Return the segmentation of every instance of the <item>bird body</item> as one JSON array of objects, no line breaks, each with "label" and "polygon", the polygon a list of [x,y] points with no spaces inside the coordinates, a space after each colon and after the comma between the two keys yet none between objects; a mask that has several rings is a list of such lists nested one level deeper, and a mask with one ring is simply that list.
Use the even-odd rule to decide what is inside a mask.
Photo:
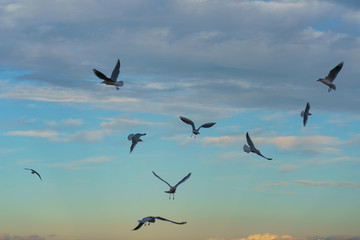
[{"label": "bird body", "polygon": [[303,117],[303,126],[307,126],[306,125],[308,119],[308,116],[313,115],[308,111],[310,110],[310,106],[309,102],[308,102],[304,111],[301,112],[301,117]]},{"label": "bird body", "polygon": [[260,156],[268,160],[272,160],[272,158],[268,158],[262,155],[260,151],[256,148],[251,139],[248,133],[248,131],[246,134],[247,142],[249,146],[245,145],[243,147],[244,152],[250,153],[251,152],[255,153]]},{"label": "bird body", "polygon": [[119,58],[114,68],[110,78],[109,78],[101,72],[95,69],[93,69],[94,74],[99,78],[103,80],[101,83],[103,83],[107,85],[114,85],[118,91],[120,87],[123,86],[123,81],[117,81],[118,76],[120,72],[120,61]]},{"label": "bird body", "polygon": [[166,191],[165,192],[165,193],[169,193],[169,199],[171,199],[171,194],[173,194],[173,200],[174,198],[174,193],[175,193],[178,186],[182,183],[186,181],[191,175],[191,173],[190,173],[181,180],[174,186],[172,186],[166,181],[160,177],[153,171],[152,172],[153,174],[162,181],[166,183],[170,188],[170,190]]},{"label": "bird body", "polygon": [[332,69],[325,78],[320,78],[316,81],[319,81],[323,83],[329,87],[328,91],[329,93],[332,89],[335,90],[336,90],[336,86],[333,83],[337,75],[342,68],[344,63],[342,62],[340,62],[337,66]]},{"label": "bird body", "polygon": [[191,120],[185,117],[181,116],[180,117],[180,118],[183,122],[192,126],[192,134],[194,134],[196,138],[196,135],[200,134],[199,130],[201,129],[199,128],[209,128],[216,124],[215,122],[206,123],[202,125],[196,129],[195,126],[194,122]]},{"label": "bird body", "polygon": [[30,170],[31,172],[31,174],[36,174],[40,179],[42,182],[42,179],[39,173],[33,169],[27,168],[23,168],[26,170]]},{"label": "bird body", "polygon": [[146,135],[146,133],[142,134],[139,133],[135,134],[131,134],[128,136],[128,140],[133,142],[132,143],[132,144],[130,148],[130,153],[132,152],[138,142],[143,142],[143,139],[142,141],[141,137]]},{"label": "bird body", "polygon": [[151,222],[152,223],[156,223],[155,222],[156,219],[164,221],[166,221],[176,224],[183,225],[181,224],[185,224],[188,222],[177,222],[166,219],[158,216],[157,217],[151,216],[147,216],[149,217],[146,217],[140,220],[138,220],[139,224],[132,230],[137,230],[143,226],[144,224],[148,223],[149,226]]}]

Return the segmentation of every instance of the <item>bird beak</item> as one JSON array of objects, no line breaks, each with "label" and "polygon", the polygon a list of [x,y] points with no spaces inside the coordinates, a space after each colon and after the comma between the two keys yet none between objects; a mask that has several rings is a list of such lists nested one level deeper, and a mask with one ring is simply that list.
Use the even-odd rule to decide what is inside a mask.
[{"label": "bird beak", "polygon": [[141,139],[139,139],[139,142],[143,142],[143,140]]}]

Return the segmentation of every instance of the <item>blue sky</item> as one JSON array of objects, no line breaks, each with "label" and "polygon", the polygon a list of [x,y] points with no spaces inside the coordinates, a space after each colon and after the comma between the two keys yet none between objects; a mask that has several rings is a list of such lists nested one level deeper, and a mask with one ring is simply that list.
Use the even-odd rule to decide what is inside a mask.
[{"label": "blue sky", "polygon": [[[43,0],[23,1],[6,1],[0,1],[0,106],[2,114],[0,140],[0,179],[1,197],[0,240],[88,240],[139,239],[240,240],[359,239],[360,211],[358,205],[360,184],[359,169],[360,118],[359,105],[359,46],[360,4],[356,1],[250,1],[184,0],[164,1],[124,0],[120,1],[70,0],[51,2]],[[121,62],[119,80],[124,80],[124,86],[118,91],[112,86],[106,86],[91,72],[94,67],[109,76],[118,58]],[[338,90],[329,93],[326,86],[316,81],[343,60],[344,66],[335,81]],[[138,220],[151,215],[189,223],[180,226],[160,221],[132,232]],[[191,118],[197,126],[207,122],[217,122],[211,129],[201,129],[198,138],[190,138],[191,127],[180,121],[179,116]],[[191,171],[191,177],[177,189],[174,200],[168,200],[168,186],[154,176],[152,170],[174,185]],[[265,156],[274,158],[270,161],[243,151],[246,131]],[[130,155],[127,136],[131,133],[148,133]],[[300,114],[308,101],[312,105],[307,126],[303,128]],[[23,168],[35,168],[43,178],[42,182]]]}]

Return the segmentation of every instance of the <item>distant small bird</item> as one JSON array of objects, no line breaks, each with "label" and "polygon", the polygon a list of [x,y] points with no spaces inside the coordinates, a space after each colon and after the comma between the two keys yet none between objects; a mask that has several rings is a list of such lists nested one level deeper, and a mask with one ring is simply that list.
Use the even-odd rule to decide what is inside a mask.
[{"label": "distant small bird", "polygon": [[262,155],[260,151],[259,150],[255,148],[255,146],[249,136],[248,131],[246,134],[247,142],[249,146],[246,145],[246,143],[243,147],[244,152],[248,152],[247,153],[251,152],[255,153],[260,156],[268,160],[272,160],[272,158],[268,158]]},{"label": "distant small bird", "polygon": [[23,168],[26,170],[30,170],[31,172],[31,174],[36,174],[40,179],[42,182],[42,179],[39,173],[33,169],[27,168]]},{"label": "distant small bird", "polygon": [[343,61],[340,63],[335,67],[331,70],[325,78],[320,78],[316,81],[319,81],[323,83],[328,86],[329,86],[328,92],[329,92],[333,89],[334,90],[336,90],[336,86],[333,83],[337,75],[342,68],[344,63],[343,64]]},{"label": "distant small bird", "polygon": [[173,194],[173,200],[174,198],[174,193],[176,192],[176,188],[182,183],[186,181],[191,175],[191,173],[190,173],[186,176],[174,186],[172,186],[167,182],[160,177],[153,171],[152,172],[153,174],[162,181],[166,183],[170,188],[170,190],[169,191],[165,191],[165,193],[169,193],[169,199],[171,199],[171,194]]},{"label": "distant small bird", "polygon": [[109,78],[101,72],[95,69],[93,69],[94,74],[99,78],[104,80],[105,81],[101,82],[107,85],[114,85],[118,91],[123,84],[124,84],[123,81],[117,81],[118,76],[120,72],[120,62],[119,58],[114,68],[110,78]]},{"label": "distant small bird", "polygon": [[142,134],[138,133],[136,134],[131,134],[128,136],[128,140],[133,142],[132,143],[132,144],[130,148],[130,153],[131,153],[138,142],[143,142],[143,140],[139,138],[142,136],[145,136],[146,134],[147,133]]},{"label": "distant small bird", "polygon": [[176,224],[180,224],[180,225],[188,223],[186,222],[176,222],[157,216],[158,217],[149,216],[147,217],[146,217],[140,220],[138,220],[139,224],[132,230],[137,230],[143,226],[143,225],[145,226],[148,221],[148,225],[150,225],[150,223],[154,223],[155,221],[155,219],[162,220],[162,221],[166,221]]},{"label": "distant small bird", "polygon": [[217,123],[214,122],[206,123],[202,125],[198,128],[196,130],[194,122],[191,120],[185,117],[181,116],[180,117],[180,118],[183,122],[192,126],[192,132],[195,136],[196,138],[196,135],[200,134],[199,130],[203,127],[204,128],[209,128],[213,126],[213,125]]},{"label": "distant small bird", "polygon": [[303,126],[306,126],[308,118],[308,116],[313,115],[308,111],[310,110],[310,106],[309,102],[308,102],[304,111],[301,112],[301,117],[303,117]]}]

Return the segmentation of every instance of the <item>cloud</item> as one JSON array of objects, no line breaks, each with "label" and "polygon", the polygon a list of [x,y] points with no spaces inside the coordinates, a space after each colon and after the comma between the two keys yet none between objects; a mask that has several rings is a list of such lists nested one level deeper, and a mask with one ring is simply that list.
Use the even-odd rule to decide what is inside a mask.
[{"label": "cloud", "polygon": [[208,238],[205,240],[359,240],[360,236],[345,236],[347,235],[340,236],[342,235],[336,236],[316,236],[300,237],[296,237],[289,235],[279,235],[268,233],[264,233],[266,234],[254,234],[247,237],[241,238],[233,238],[229,239],[223,238]]},{"label": "cloud", "polygon": [[56,163],[50,164],[47,166],[52,167],[59,168],[63,168],[71,170],[76,170],[80,169],[84,167],[84,165],[94,164],[108,162],[112,161],[112,157],[102,156],[98,157],[90,158],[74,161],[65,163]]},{"label": "cloud", "polygon": [[339,182],[331,181],[322,181],[302,180],[295,180],[291,181],[283,181],[271,183],[267,183],[261,184],[261,187],[282,187],[295,186],[293,185],[307,187],[328,188],[360,188],[360,183],[349,181],[337,181]]},{"label": "cloud", "polygon": [[201,140],[202,144],[212,146],[228,147],[231,146],[240,146],[240,137],[238,136],[222,136],[220,137],[205,137],[201,138]]},{"label": "cloud", "polygon": [[47,237],[42,237],[38,235],[21,236],[17,235],[11,236],[7,234],[3,233],[0,232],[0,240],[49,240],[54,239],[52,238],[56,236],[53,234],[52,234]]},{"label": "cloud", "polygon": [[273,234],[267,233],[263,234],[257,234],[251,235],[245,238],[237,238],[232,240],[292,240],[295,238],[289,235],[281,235],[281,236]]},{"label": "cloud", "polygon": [[320,188],[324,187],[337,188],[360,188],[360,183],[353,182],[349,181],[336,182],[330,181],[320,181],[302,180],[295,180],[294,183],[298,185],[309,187],[318,187]]},{"label": "cloud", "polygon": [[83,120],[81,119],[65,119],[58,121],[52,120],[54,121],[46,121],[45,123],[49,126],[59,129],[65,129],[73,127],[79,127],[83,125]]},{"label": "cloud", "polygon": [[59,134],[55,131],[48,130],[40,131],[33,130],[30,130],[26,131],[10,131],[5,133],[5,135],[12,136],[21,136],[34,137],[47,138],[52,139],[56,139],[56,138]]}]

